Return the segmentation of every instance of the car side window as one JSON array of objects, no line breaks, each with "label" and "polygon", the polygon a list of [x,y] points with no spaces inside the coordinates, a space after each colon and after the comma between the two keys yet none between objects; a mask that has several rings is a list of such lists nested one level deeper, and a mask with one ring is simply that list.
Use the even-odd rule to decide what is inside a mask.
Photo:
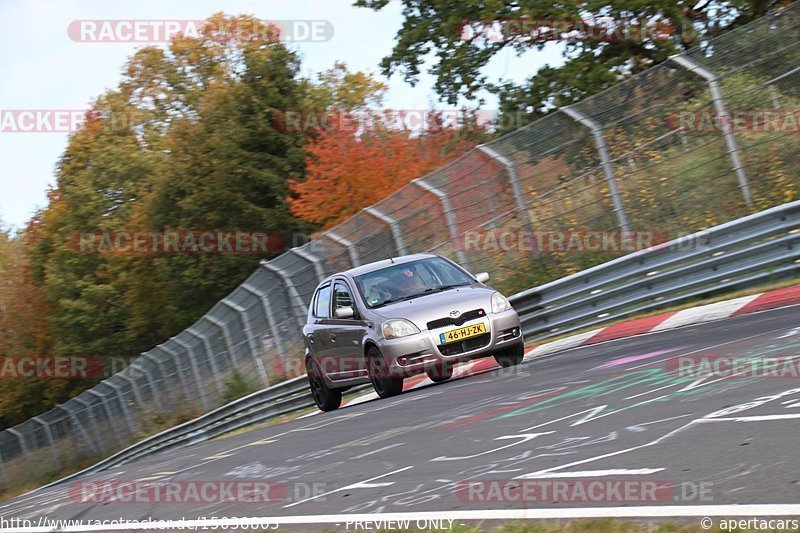
[{"label": "car side window", "polygon": [[329,318],[330,316],[331,285],[327,284],[319,289],[315,299],[314,316],[318,318]]},{"label": "car side window", "polygon": [[337,309],[345,307],[351,307],[355,308],[351,297],[349,288],[343,283],[337,281],[334,285],[333,294],[333,304],[334,314]]}]

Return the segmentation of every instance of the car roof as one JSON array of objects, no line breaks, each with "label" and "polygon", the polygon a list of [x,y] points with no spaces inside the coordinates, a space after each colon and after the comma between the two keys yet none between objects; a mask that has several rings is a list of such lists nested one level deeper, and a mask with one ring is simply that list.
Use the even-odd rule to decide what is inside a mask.
[{"label": "car roof", "polygon": [[419,253],[408,255],[389,258],[363,265],[329,276],[326,280],[337,276],[344,275],[354,277],[381,269],[393,265],[402,264],[426,258],[439,257],[436,253]]}]

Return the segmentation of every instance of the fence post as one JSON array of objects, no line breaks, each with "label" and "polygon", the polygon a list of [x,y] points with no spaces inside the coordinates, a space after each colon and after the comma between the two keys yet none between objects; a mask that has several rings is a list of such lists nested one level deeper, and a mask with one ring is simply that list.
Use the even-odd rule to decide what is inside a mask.
[{"label": "fence post", "polygon": [[151,351],[158,349],[167,354],[173,361],[175,366],[177,377],[184,395],[185,401],[188,402],[191,397],[188,385],[185,376],[179,366],[179,360],[176,356],[175,352],[162,345],[155,346]]},{"label": "fence post", "polygon": [[13,428],[9,428],[5,430],[16,436],[19,442],[21,451],[23,458],[28,463],[30,459],[29,456],[29,451],[26,443],[24,437],[21,432]]},{"label": "fence post", "polygon": [[584,114],[568,106],[560,109],[568,116],[572,118],[586,127],[592,132],[599,155],[609,191],[611,195],[618,225],[623,234],[627,235],[630,229],[621,196],[617,187],[615,176],[608,152],[600,126],[593,120]]},{"label": "fence post", "polygon": [[220,329],[230,358],[232,370],[236,371],[235,349],[235,345],[229,331],[228,325],[215,317],[208,315],[202,317],[213,325]]},{"label": "fence post", "polygon": [[[106,396],[97,392],[94,388],[86,389],[86,393],[94,396],[99,399],[103,410],[105,411],[107,419],[109,425],[112,424],[113,417],[109,408],[106,400]],[[112,431],[118,444],[123,446],[123,441],[122,441],[118,432]]]},{"label": "fence post", "polygon": [[505,167],[516,203],[521,215],[522,222],[526,230],[532,232],[532,224],[528,208],[517,172],[514,163],[508,158],[498,152],[488,145],[484,144],[477,146],[477,148],[498,162]]},{"label": "fence post", "polygon": [[156,391],[152,374],[149,370],[147,370],[138,362],[134,362],[129,367],[143,373],[147,378],[147,383],[151,393],[150,395],[152,399],[156,406],[156,408],[159,412],[163,412],[161,403],[159,398],[160,396]]},{"label": "fence post", "polygon": [[198,368],[194,350],[189,344],[185,343],[176,337],[171,337],[171,340],[186,351],[190,363],[190,367],[200,395],[202,405],[205,411],[209,409],[209,403],[206,395],[203,381]]},{"label": "fence post", "polygon": [[139,389],[135,382],[135,379],[125,373],[127,369],[117,374],[120,378],[124,380],[129,384],[134,395],[136,401],[139,405],[143,405],[144,402]]},{"label": "fence post", "polygon": [[[76,428],[76,432],[79,433],[87,444],[95,454],[99,454],[100,451],[91,438],[78,417],[74,412],[69,409],[73,406],[69,406],[70,400],[56,407],[62,409],[67,412],[68,415],[72,421],[72,423]],[[85,407],[81,400],[79,403]],[[72,399],[78,401],[77,397]]]},{"label": "fence post", "polygon": [[764,85],[768,89],[770,96],[771,101],[774,109],[779,110],[781,107],[778,95],[773,84],[785,78],[800,72],[800,67],[797,67],[786,72],[766,82]]},{"label": "fence post", "polygon": [[35,422],[41,425],[44,431],[47,438],[55,466],[58,470],[60,467],[60,459],[57,451],[55,447],[55,443],[48,423],[42,420],[37,416],[32,417],[32,419]]},{"label": "fence post", "polygon": [[[261,260],[260,265],[261,267],[274,273],[283,281],[288,291],[290,299],[294,300],[298,310],[306,309],[305,303],[300,296],[293,282],[286,272],[276,266],[265,260]],[[305,322],[305,315],[304,313],[301,319],[295,312],[291,312],[300,328]]]},{"label": "fence post", "polygon": [[135,438],[138,436],[131,417],[131,410],[126,404],[121,392],[121,388],[117,384],[113,383],[109,379],[102,382],[103,383],[114,390],[116,394],[123,415],[129,428],[131,436]]},{"label": "fence post", "polygon": [[438,197],[441,203],[447,223],[452,242],[456,249],[456,255],[461,266],[468,270],[470,269],[462,246],[458,244],[458,239],[459,235],[456,221],[454,216],[449,198],[447,194],[429,183],[422,178],[418,178],[411,181],[411,183],[416,185],[424,190],[433,194]]},{"label": "fence post", "polygon": [[[74,397],[73,400],[83,406],[83,407],[86,412],[93,429],[96,438],[100,440],[103,447],[108,447],[104,437],[101,432],[91,403],[81,398],[81,395]],[[93,445],[93,446],[99,454],[101,450]]]},{"label": "fence post", "polygon": [[670,56],[670,60],[702,77],[708,84],[716,112],[722,123],[723,135],[743,199],[748,206],[752,204],[752,198],[748,179],[740,157],[740,151],[731,122],[731,117],[724,100],[718,78],[714,73],[698,64],[687,56],[681,54]]},{"label": "fence post", "polygon": [[251,354],[262,381],[265,386],[269,386],[269,379],[263,361],[260,356],[260,351],[258,347],[255,343],[255,339],[252,333],[246,311],[243,307],[227,299],[223,299],[220,303],[229,307],[239,314]]},{"label": "fence post", "polygon": [[196,331],[193,326],[186,330],[186,333],[193,336],[201,341],[206,352],[211,369],[213,374],[212,378],[218,393],[222,394],[224,390],[223,384],[220,380],[222,373],[217,365],[210,342],[206,336]]},{"label": "fence post", "polygon": [[371,206],[364,209],[365,212],[380,220],[388,225],[392,234],[395,245],[399,255],[406,255],[407,253],[401,230],[396,220],[380,211],[376,208]]},{"label": "fence post", "polygon": [[361,264],[360,258],[356,249],[353,243],[347,239],[336,234],[330,231],[321,234],[325,236],[337,243],[347,248],[348,254],[350,258],[352,266],[355,267],[360,266]]},{"label": "fence post", "polygon": [[261,302],[263,311],[264,311],[271,334],[278,353],[281,357],[285,355],[280,338],[278,334],[277,324],[268,300],[267,295],[248,283],[243,283],[240,287],[259,298]]},{"label": "fence post", "polygon": [[152,361],[156,366],[162,378],[158,381],[163,381],[166,377],[166,373],[162,362],[153,354],[149,352],[145,352],[141,354],[143,358]]},{"label": "fence post", "polygon": [[322,282],[326,276],[324,270],[321,259],[302,249],[298,247],[289,250],[290,253],[293,253],[299,257],[311,263],[315,271],[318,281],[318,282]]}]

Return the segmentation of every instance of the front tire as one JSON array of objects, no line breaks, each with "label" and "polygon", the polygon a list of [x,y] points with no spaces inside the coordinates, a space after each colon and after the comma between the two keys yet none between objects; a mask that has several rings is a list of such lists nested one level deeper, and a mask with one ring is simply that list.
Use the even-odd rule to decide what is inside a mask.
[{"label": "front tire", "polygon": [[312,395],[316,404],[319,409],[326,412],[338,409],[342,401],[342,391],[339,389],[332,389],[328,387],[326,383],[319,367],[313,359],[307,359],[307,375]]},{"label": "front tire", "polygon": [[452,377],[454,369],[454,365],[450,363],[441,363],[425,371],[429,379],[434,382],[437,383],[443,382],[448,380]]},{"label": "front tire", "polygon": [[389,375],[388,367],[383,357],[378,348],[371,345],[367,352],[367,363],[369,376],[376,393],[382,398],[392,397],[401,393],[403,385],[403,378],[399,377],[393,377]]},{"label": "front tire", "polygon": [[520,343],[503,351],[493,356],[500,367],[504,368],[519,365],[522,361],[524,357],[524,345],[521,343]]}]

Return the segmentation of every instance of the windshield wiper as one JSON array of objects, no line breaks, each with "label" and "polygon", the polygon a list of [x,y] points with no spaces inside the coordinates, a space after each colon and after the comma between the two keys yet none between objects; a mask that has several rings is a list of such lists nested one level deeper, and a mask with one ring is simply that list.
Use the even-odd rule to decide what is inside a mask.
[{"label": "windshield wiper", "polygon": [[461,283],[459,284],[454,284],[437,286],[428,288],[423,292],[427,293],[434,292],[438,292],[451,289],[456,287],[460,287],[468,285],[470,283]]},{"label": "windshield wiper", "polygon": [[422,292],[400,297],[396,299],[389,299],[372,306],[373,309],[376,308],[393,303],[410,300],[419,297],[435,292],[439,292],[457,287],[467,286],[470,283],[459,283],[461,284],[441,285],[442,286],[429,287]]}]

